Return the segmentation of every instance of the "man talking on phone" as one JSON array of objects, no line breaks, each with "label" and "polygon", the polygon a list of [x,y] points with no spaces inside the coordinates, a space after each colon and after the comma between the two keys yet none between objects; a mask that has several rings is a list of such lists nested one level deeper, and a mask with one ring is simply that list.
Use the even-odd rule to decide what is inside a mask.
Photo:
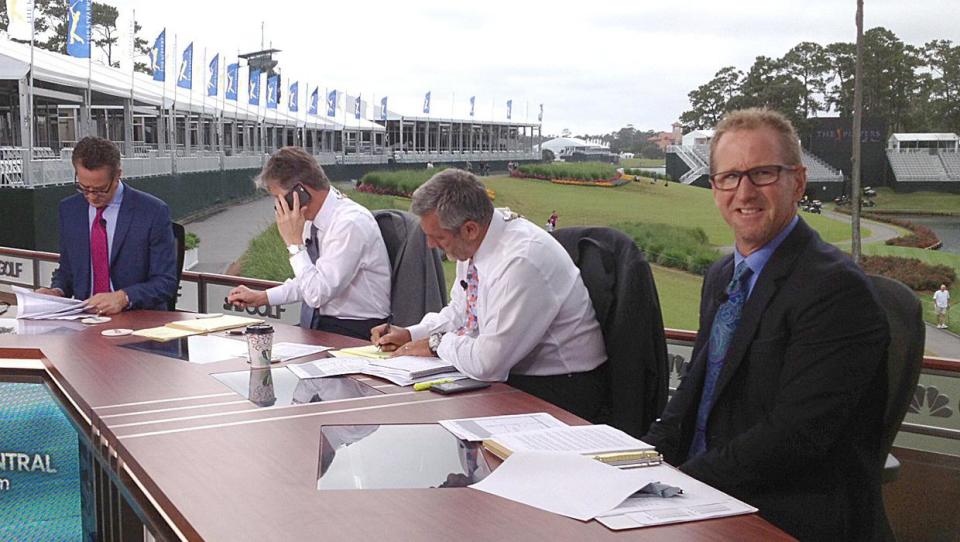
[{"label": "man talking on phone", "polygon": [[347,198],[331,186],[328,178],[312,156],[299,147],[284,147],[273,154],[256,180],[258,186],[267,190],[275,199],[274,204],[277,227],[289,253],[294,276],[281,285],[260,292],[240,285],[229,293],[228,301],[240,307],[284,304],[302,301],[301,327],[315,329],[363,339],[369,338],[372,327],[385,323],[390,312],[391,270],[386,247],[375,219],[369,210]]}]

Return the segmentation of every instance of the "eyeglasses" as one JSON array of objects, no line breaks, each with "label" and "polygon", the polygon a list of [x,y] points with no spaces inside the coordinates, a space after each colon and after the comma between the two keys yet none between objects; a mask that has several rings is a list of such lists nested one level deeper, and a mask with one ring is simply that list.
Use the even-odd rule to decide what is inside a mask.
[{"label": "eyeglasses", "polygon": [[101,189],[94,189],[85,187],[79,183],[76,176],[75,177],[74,184],[75,190],[79,193],[86,195],[104,195],[109,193],[116,179],[111,179],[110,183],[105,188]]},{"label": "eyeglasses", "polygon": [[753,168],[746,171],[731,170],[714,174],[710,176],[711,183],[716,190],[727,191],[736,190],[739,186],[741,179],[746,175],[754,186],[764,186],[772,184],[778,181],[782,171],[797,171],[802,169],[802,166],[777,165],[766,165]]}]

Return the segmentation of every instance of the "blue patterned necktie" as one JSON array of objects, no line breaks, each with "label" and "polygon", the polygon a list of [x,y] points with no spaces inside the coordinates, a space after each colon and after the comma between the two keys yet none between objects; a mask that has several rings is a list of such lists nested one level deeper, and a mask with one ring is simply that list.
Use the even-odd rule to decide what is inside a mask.
[{"label": "blue patterned necktie", "polygon": [[713,405],[715,389],[728,351],[741,317],[742,309],[749,293],[748,279],[752,272],[745,260],[737,265],[732,278],[725,291],[728,299],[721,304],[716,313],[711,329],[708,347],[708,358],[701,399],[698,407],[695,431],[689,454],[692,458],[706,451],[706,435],[708,418]]},{"label": "blue patterned necktie", "polygon": [[[310,239],[306,240],[306,250],[310,259],[311,263],[315,264],[319,256],[318,233],[318,229],[315,225],[311,224]],[[317,309],[309,305],[306,301],[301,301],[301,314],[300,325],[302,329],[309,329],[313,328],[313,322],[317,313]]]}]

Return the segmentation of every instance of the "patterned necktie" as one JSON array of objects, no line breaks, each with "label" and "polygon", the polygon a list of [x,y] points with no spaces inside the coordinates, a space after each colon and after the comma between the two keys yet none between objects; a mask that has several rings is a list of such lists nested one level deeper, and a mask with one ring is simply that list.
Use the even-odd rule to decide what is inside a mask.
[{"label": "patterned necktie", "polygon": [[103,215],[105,208],[98,208],[96,214],[90,235],[90,250],[93,273],[93,294],[104,293],[110,292],[109,259],[108,245],[106,225]]},{"label": "patterned necktie", "polygon": [[711,329],[708,347],[708,358],[701,399],[698,409],[694,436],[688,457],[692,458],[706,451],[706,441],[707,421],[715,399],[714,395],[719,376],[724,364],[725,357],[741,318],[742,309],[748,295],[748,279],[752,272],[745,260],[736,267],[732,278],[725,291],[728,299],[717,309]]},{"label": "patterned necktie", "polygon": [[471,260],[467,271],[466,280],[467,284],[466,291],[466,309],[465,314],[466,318],[466,322],[457,332],[458,335],[464,335],[475,336],[478,330],[477,307],[478,279],[477,269]]},{"label": "patterned necktie", "polygon": [[[311,224],[310,234],[310,238],[306,240],[305,244],[307,253],[310,259],[311,263],[315,264],[319,256],[318,233],[318,229],[315,225]],[[309,329],[313,328],[313,322],[318,310],[303,301],[301,303],[301,312],[300,325],[302,329]]]}]

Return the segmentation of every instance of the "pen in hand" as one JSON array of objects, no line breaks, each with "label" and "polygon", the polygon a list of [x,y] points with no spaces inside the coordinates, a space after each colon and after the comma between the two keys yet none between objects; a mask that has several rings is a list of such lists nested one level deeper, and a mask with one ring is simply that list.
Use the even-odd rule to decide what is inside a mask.
[{"label": "pen in hand", "polygon": [[[383,334],[382,333],[381,338],[386,335],[388,335],[391,331],[391,327],[393,315],[392,312],[388,315],[387,319]],[[382,346],[378,343],[377,348],[378,351],[382,351]]]}]

